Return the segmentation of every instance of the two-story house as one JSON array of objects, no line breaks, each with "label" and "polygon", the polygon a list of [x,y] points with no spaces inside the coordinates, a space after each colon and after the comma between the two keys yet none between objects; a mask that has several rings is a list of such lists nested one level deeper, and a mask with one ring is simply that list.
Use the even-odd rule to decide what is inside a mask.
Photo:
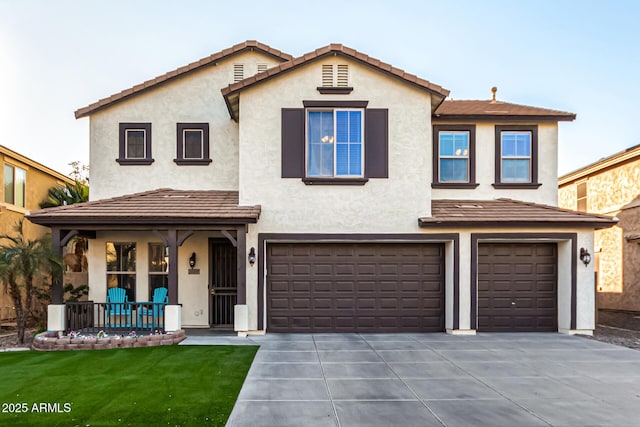
[{"label": "two-story house", "polygon": [[598,321],[613,326],[637,328],[640,323],[638,319],[640,312],[640,263],[640,214],[640,146],[634,146],[569,173],[559,178],[559,206],[580,211],[608,215],[615,215],[619,220],[616,226],[596,231],[594,235],[594,260],[596,299],[599,314]]},{"label": "two-story house", "polygon": [[[557,209],[557,162],[558,122],[575,120],[572,113],[500,102],[494,98],[486,101],[451,101],[445,88],[336,43],[295,58],[257,42],[247,41],[77,110],[76,117],[90,117],[92,201],[84,204],[31,212],[31,221],[52,226],[57,244],[76,234],[89,237],[90,299],[104,302],[107,287],[125,287],[131,300],[148,300],[154,287],[168,287],[167,328],[232,326],[238,332],[416,332],[535,331],[590,332],[593,328],[593,267],[580,261],[593,247],[593,230],[614,224],[610,217]],[[63,316],[53,310],[54,323]]]},{"label": "two-story house", "polygon": [[[39,204],[47,198],[48,190],[52,187],[73,183],[72,179],[56,171],[4,146],[0,145],[0,157],[3,166],[2,185],[2,197],[0,201],[0,235],[15,235],[15,227],[28,211],[40,208]],[[0,320],[14,317],[13,303],[10,297],[4,290],[0,289]],[[36,239],[42,237],[50,231],[48,228],[25,221],[23,227],[24,237],[28,239]]]}]

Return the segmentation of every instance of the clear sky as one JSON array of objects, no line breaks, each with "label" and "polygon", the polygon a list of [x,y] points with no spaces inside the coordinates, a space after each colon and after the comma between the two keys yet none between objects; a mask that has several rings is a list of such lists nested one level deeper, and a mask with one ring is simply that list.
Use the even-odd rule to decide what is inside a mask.
[{"label": "clear sky", "polygon": [[430,1],[325,0],[321,2],[295,1],[172,1],[0,0],[0,143],[68,175],[71,161],[89,162],[89,119],[74,119],[74,110],[245,40],[254,39],[296,56],[331,43],[341,43],[449,89],[453,99],[490,99],[490,87],[498,86],[498,100],[577,113],[577,121],[560,124],[559,173],[563,174],[640,143],[636,125],[640,115],[640,1],[545,0],[531,1]]}]

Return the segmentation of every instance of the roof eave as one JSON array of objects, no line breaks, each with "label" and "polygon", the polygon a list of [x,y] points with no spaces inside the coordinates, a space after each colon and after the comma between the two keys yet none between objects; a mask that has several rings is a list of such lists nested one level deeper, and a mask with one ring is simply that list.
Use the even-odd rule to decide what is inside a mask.
[{"label": "roof eave", "polygon": [[568,115],[501,115],[479,114],[432,114],[432,122],[470,121],[479,122],[494,122],[498,121],[505,122],[533,122],[537,123],[544,122],[574,121],[576,117],[576,114]]},{"label": "roof eave", "polygon": [[418,218],[418,223],[421,228],[435,227],[442,228],[457,227],[480,228],[512,228],[516,227],[545,228],[576,228],[599,229],[608,228],[616,224],[617,220],[604,220],[600,221],[596,220],[574,221],[542,221],[538,220],[522,221],[516,221],[512,220],[506,221],[491,221],[457,220],[438,219],[433,217],[429,218]]}]

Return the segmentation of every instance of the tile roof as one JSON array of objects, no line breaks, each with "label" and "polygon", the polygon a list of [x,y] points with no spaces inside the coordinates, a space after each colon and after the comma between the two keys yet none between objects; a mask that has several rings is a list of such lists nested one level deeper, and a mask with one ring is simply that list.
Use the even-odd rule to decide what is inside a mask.
[{"label": "tile roof", "polygon": [[109,97],[100,100],[85,107],[76,110],[75,117],[80,118],[88,116],[96,111],[165,83],[174,79],[182,77],[189,73],[212,65],[233,55],[250,50],[257,50],[282,61],[292,60],[292,56],[267,45],[254,40],[248,40],[231,47],[169,72],[122,91]]},{"label": "tile roof", "polygon": [[221,90],[226,101],[231,115],[234,120],[238,119],[237,109],[238,95],[240,91],[297,68],[312,61],[328,56],[336,54],[351,58],[365,65],[393,76],[427,91],[443,99],[449,95],[449,91],[438,85],[416,76],[396,67],[341,44],[330,44],[330,45],[320,48],[296,58],[273,67],[268,70],[232,84]]},{"label": "tile roof", "polygon": [[238,191],[191,191],[167,189],[158,189],[139,193],[66,206],[31,211],[27,215],[28,219],[36,224],[47,225],[66,224],[70,225],[87,224],[109,225],[114,224],[200,224],[205,225],[219,223],[255,223],[260,216],[261,206],[238,206]]},{"label": "tile roof", "polygon": [[640,144],[631,147],[607,157],[601,159],[564,175],[558,178],[558,185],[561,187],[574,182],[585,177],[594,175],[618,166],[630,161],[636,160],[640,158]]},{"label": "tile roof", "polygon": [[419,217],[419,225],[423,227],[434,226],[443,226],[502,227],[506,226],[519,227],[525,225],[546,226],[544,227],[564,226],[589,227],[598,229],[610,227],[617,222],[617,218],[569,210],[547,205],[526,202],[504,198],[492,200],[432,200],[432,217]]},{"label": "tile roof", "polygon": [[573,121],[577,117],[573,113],[544,108],[515,104],[495,100],[445,100],[437,109],[433,115],[433,120],[482,119],[509,118],[514,119],[527,119],[559,121]]}]

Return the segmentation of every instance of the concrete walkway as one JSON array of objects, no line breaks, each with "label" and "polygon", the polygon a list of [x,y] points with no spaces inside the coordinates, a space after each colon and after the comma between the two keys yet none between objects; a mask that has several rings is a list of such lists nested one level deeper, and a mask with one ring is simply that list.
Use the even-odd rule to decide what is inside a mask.
[{"label": "concrete walkway", "polygon": [[640,351],[562,334],[485,334],[474,336],[455,336],[443,334],[324,334],[304,335],[272,334],[247,338],[229,337],[190,337],[182,344],[257,344],[261,346],[253,363],[227,425],[232,426],[342,426],[580,426],[591,425],[614,426],[640,426]]}]

